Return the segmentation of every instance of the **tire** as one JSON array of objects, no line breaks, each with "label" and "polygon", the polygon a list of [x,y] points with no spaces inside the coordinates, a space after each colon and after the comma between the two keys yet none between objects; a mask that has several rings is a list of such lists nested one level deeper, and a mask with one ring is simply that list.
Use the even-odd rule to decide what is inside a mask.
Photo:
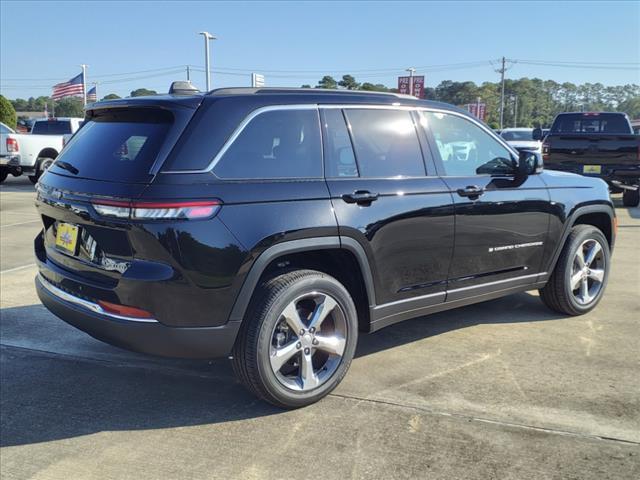
[{"label": "tire", "polygon": [[[281,274],[265,281],[254,293],[232,352],[232,364],[237,377],[249,391],[258,397],[276,406],[286,408],[299,408],[316,402],[331,392],[340,382],[348,370],[355,351],[358,332],[357,314],[353,300],[343,285],[334,278],[321,272],[310,270],[296,270]],[[278,366],[278,351],[291,354],[280,356],[290,360]],[[318,329],[313,332],[314,318],[319,319]],[[331,350],[342,351],[341,355],[327,353]],[[324,309],[328,312],[323,315],[318,313]],[[299,331],[293,331],[296,324]]]},{"label": "tire", "polygon": [[37,159],[36,168],[36,173],[28,177],[33,184],[37,183],[37,182],[44,172],[48,169],[55,159],[46,157],[41,157]]},{"label": "tire", "polygon": [[[610,252],[607,240],[600,230],[590,225],[578,225],[572,228],[555,267],[547,284],[539,291],[542,300],[550,309],[563,314],[575,316],[584,314],[592,310],[600,302],[608,280],[610,265]],[[592,247],[596,253],[589,264],[590,255]],[[581,266],[579,249],[584,260]]]},{"label": "tire", "polygon": [[0,183],[4,182],[8,176],[9,173],[8,170],[4,169],[0,169]]},{"label": "tire", "polygon": [[623,195],[623,205],[627,207],[635,207],[639,206],[640,202],[640,189],[634,191],[632,190],[624,190]]}]

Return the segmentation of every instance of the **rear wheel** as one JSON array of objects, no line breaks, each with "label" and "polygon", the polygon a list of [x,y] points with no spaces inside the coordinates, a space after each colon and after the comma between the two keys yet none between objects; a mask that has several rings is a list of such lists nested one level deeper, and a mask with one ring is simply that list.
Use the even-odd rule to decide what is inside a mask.
[{"label": "rear wheel", "polygon": [[637,207],[640,203],[640,189],[636,190],[624,190],[623,195],[623,205],[629,207]]},{"label": "rear wheel", "polygon": [[541,299],[548,307],[557,312],[569,315],[580,315],[588,312],[594,308],[602,297],[608,278],[610,259],[610,254],[607,240],[600,230],[590,225],[577,225],[571,230],[555,268],[547,284],[540,291]]},{"label": "rear wheel", "polygon": [[0,170],[0,183],[4,182],[6,179],[9,173],[7,169],[3,168],[1,169]]},{"label": "rear wheel", "polygon": [[36,164],[36,173],[28,177],[31,182],[35,184],[46,170],[51,166],[55,159],[43,157],[44,158],[39,158]]},{"label": "rear wheel", "polygon": [[355,306],[347,290],[336,279],[320,272],[309,270],[299,270],[282,274],[267,281],[255,292],[233,351],[233,366],[237,376],[250,391],[259,397],[277,406],[288,408],[297,408],[316,402],[333,390],[340,382],[349,368],[357,342],[357,316]]}]

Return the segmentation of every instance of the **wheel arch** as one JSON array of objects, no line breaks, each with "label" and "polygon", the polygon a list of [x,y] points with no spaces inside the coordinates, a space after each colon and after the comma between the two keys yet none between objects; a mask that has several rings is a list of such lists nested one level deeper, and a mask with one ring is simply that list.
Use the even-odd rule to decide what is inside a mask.
[{"label": "wheel arch", "polygon": [[228,321],[239,321],[243,319],[254,291],[263,279],[291,268],[317,270],[332,276],[341,282],[349,292],[356,304],[360,331],[368,331],[370,327],[370,311],[375,302],[375,294],[372,273],[364,249],[354,240],[335,236],[309,238],[282,242],[268,248],[260,254],[251,267],[235,300],[230,316]]},{"label": "wheel arch", "polygon": [[556,250],[546,271],[549,275],[553,271],[571,230],[574,226],[582,224],[587,225],[591,225],[601,230],[607,239],[611,252],[615,244],[616,226],[616,219],[615,212],[611,206],[607,204],[600,204],[598,205],[590,205],[578,207],[570,214],[565,223],[561,239],[556,248]]},{"label": "wheel arch", "polygon": [[54,159],[58,156],[59,152],[53,148],[49,147],[45,148],[39,152],[38,157],[38,159],[43,158],[49,158]]}]

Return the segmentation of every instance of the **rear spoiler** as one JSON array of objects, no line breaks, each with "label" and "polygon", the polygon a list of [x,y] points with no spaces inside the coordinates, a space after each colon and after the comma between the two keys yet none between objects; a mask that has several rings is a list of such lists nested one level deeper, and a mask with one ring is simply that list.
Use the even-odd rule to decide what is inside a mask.
[{"label": "rear spoiler", "polygon": [[158,96],[150,96],[100,101],[90,105],[86,110],[86,116],[91,117],[93,111],[118,108],[158,108],[170,110],[183,109],[196,110],[202,102],[204,97],[200,95],[182,96],[184,95],[160,95]]}]

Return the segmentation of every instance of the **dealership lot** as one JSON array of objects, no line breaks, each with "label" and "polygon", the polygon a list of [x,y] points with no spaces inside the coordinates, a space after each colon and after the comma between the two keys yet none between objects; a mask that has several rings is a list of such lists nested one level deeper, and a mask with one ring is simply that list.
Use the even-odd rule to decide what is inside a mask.
[{"label": "dealership lot", "polygon": [[343,384],[324,401],[301,410],[285,412],[255,400],[234,380],[227,360],[208,362],[157,359],[122,351],[96,341],[58,320],[39,304],[33,286],[32,240],[41,227],[33,206],[34,188],[26,178],[10,179],[0,187],[1,342],[0,473],[3,478],[310,478],[320,476],[324,478],[637,478],[640,474],[640,297],[640,209],[617,208],[620,227],[607,294],[597,309],[584,317],[566,318],[546,310],[533,291],[400,324],[360,338],[357,356]]}]

